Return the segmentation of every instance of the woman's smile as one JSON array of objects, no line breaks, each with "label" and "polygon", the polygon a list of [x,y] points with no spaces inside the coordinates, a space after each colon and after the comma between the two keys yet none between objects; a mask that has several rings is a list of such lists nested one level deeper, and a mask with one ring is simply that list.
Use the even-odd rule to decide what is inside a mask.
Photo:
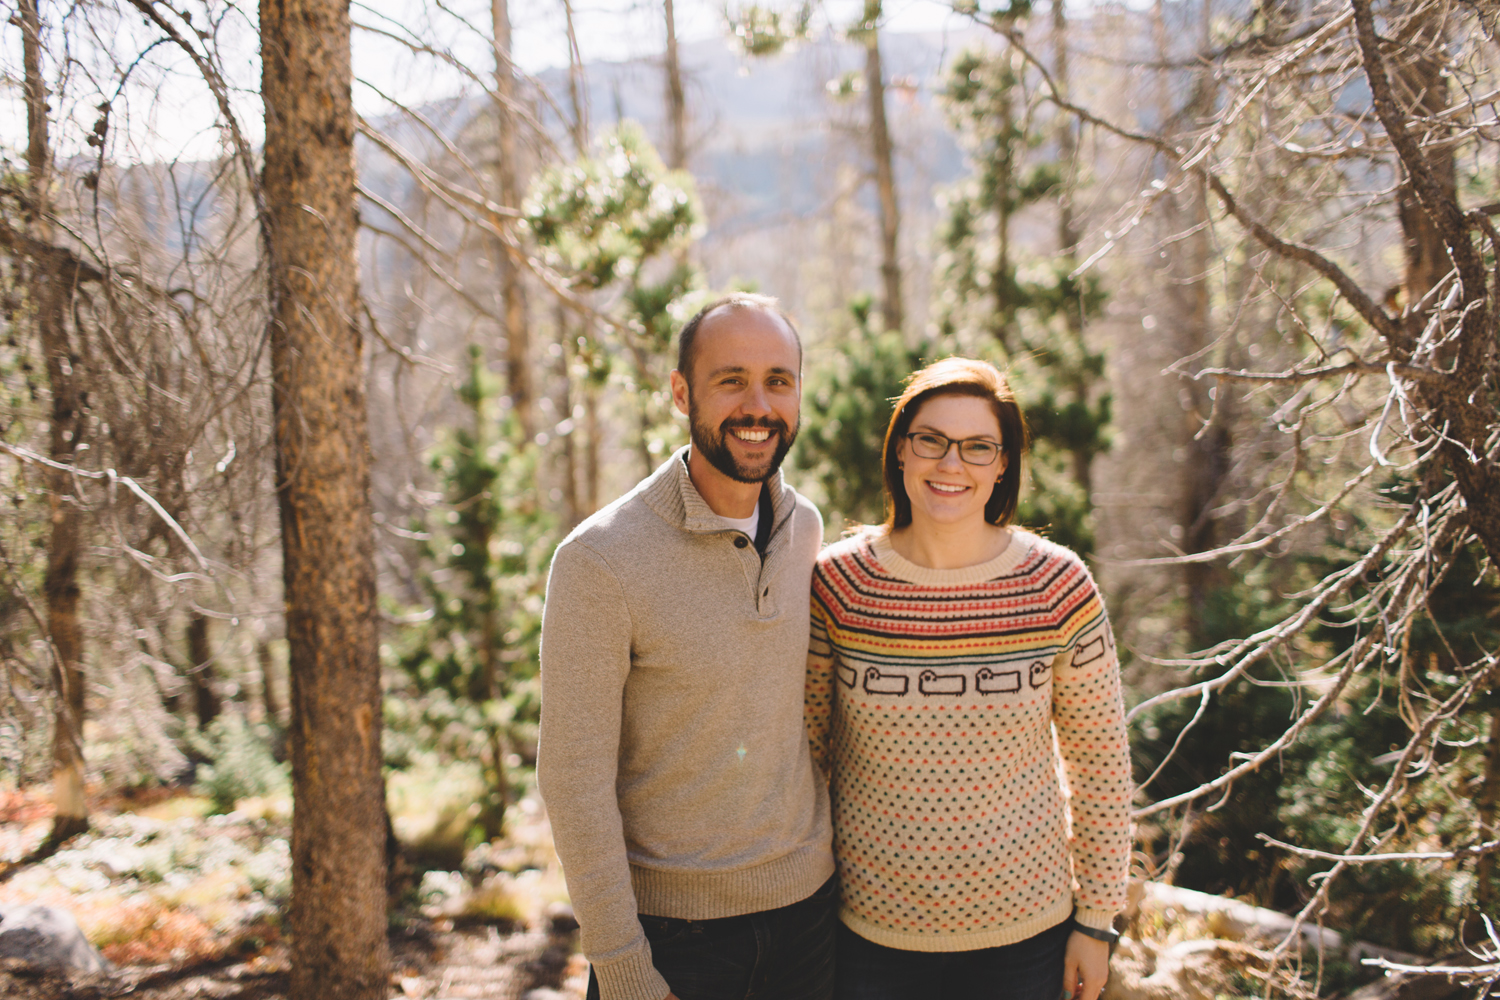
[{"label": "woman's smile", "polygon": [[[901,443],[898,454],[902,463],[908,496],[912,503],[913,525],[920,531],[932,526],[984,528],[984,508],[1006,464],[1002,452],[994,452],[988,465],[975,465],[961,455],[967,441],[971,448],[975,442],[1001,442],[1001,429],[992,405],[987,400],[973,396],[943,395],[926,400],[912,419],[908,438]],[[946,446],[946,450],[938,458],[924,457]]]}]

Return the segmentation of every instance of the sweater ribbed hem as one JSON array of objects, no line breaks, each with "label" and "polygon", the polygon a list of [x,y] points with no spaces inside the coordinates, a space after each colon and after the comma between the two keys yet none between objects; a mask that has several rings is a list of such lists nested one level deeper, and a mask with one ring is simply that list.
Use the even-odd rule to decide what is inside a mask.
[{"label": "sweater ribbed hem", "polygon": [[1107,910],[1097,910],[1080,908],[1074,911],[1073,917],[1078,924],[1099,930],[1110,931],[1114,930],[1113,922],[1116,912]]},{"label": "sweater ribbed hem", "polygon": [[840,919],[851,931],[876,944],[891,948],[919,952],[950,952],[971,951],[1013,944],[1041,933],[1067,920],[1072,912],[1072,897],[1066,894],[1041,914],[1028,920],[980,931],[959,933],[937,930],[922,934],[891,930],[866,921],[846,908],[841,910]]},{"label": "sweater ribbed hem", "polygon": [[598,980],[602,1000],[663,1000],[671,991],[666,981],[652,964],[647,949],[631,951],[625,958],[609,963],[592,962],[591,967]]},{"label": "sweater ribbed hem", "polygon": [[705,920],[766,911],[793,904],[811,895],[834,873],[834,863],[827,848],[807,847],[771,861],[746,869],[723,872],[671,872],[630,864],[631,877],[639,914],[694,920]]}]

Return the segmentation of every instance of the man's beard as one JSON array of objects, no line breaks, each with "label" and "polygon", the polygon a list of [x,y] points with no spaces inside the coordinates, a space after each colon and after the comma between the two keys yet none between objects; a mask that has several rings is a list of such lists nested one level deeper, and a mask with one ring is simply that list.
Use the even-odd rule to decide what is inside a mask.
[{"label": "man's beard", "polygon": [[[780,467],[798,432],[798,427],[788,428],[783,420],[767,418],[728,418],[715,428],[700,420],[697,409],[690,404],[689,413],[692,445],[714,468],[739,483],[759,483],[769,479]],[[764,467],[745,466],[735,458],[726,439],[731,428],[766,428],[777,437],[777,447]]]}]

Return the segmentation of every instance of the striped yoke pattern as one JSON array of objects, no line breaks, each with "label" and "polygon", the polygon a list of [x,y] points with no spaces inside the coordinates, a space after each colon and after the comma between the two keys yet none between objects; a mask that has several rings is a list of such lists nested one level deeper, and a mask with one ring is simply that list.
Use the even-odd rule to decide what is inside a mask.
[{"label": "striped yoke pattern", "polygon": [[917,951],[958,951],[1000,946],[1026,939],[1069,918],[1103,930],[1124,906],[1129,845],[1130,774],[1118,661],[1102,598],[1082,561],[1068,549],[1016,528],[1005,552],[990,562],[957,570],[929,570],[899,556],[881,529],[867,529],[822,551],[813,576],[806,716],[813,754],[832,781],[835,852],[841,879],[841,918],[852,930],[879,945]]}]

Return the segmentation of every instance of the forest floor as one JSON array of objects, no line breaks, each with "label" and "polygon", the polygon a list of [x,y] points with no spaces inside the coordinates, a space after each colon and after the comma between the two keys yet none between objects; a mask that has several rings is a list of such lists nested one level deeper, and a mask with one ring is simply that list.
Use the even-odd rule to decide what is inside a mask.
[{"label": "forest floor", "polygon": [[[0,790],[0,906],[39,902],[66,910],[114,968],[107,973],[69,979],[14,960],[0,959],[0,997],[18,1000],[190,1000],[280,1000],[288,995],[290,960],[284,924],[290,889],[288,802],[244,800],[229,815],[208,815],[207,799],[179,793],[90,802],[92,828],[44,859],[22,863],[51,829],[51,807],[43,794]],[[522,798],[505,840],[464,852],[461,834],[434,860],[432,839],[402,838],[431,859],[406,878],[391,920],[392,1000],[582,1000],[588,973],[544,814],[534,798]],[[1323,978],[1321,958],[1309,962],[1300,980],[1294,967],[1267,961],[1289,918],[1228,899],[1152,884],[1134,883],[1126,937],[1115,955],[1105,1000],[1222,1000],[1275,994],[1294,997],[1356,997],[1360,1000],[1448,999],[1473,994],[1458,982],[1372,982],[1353,952],[1334,961],[1332,978]]]},{"label": "forest floor", "polygon": [[[110,973],[70,978],[45,972],[17,960],[0,960],[0,996],[20,1000],[102,1000],[127,996],[144,1000],[276,1000],[286,996],[290,961],[282,926],[289,887],[289,822],[276,804],[256,804],[226,816],[206,816],[202,800],[180,795],[91,803],[92,829],[44,860],[18,864],[41,844],[50,828],[51,807],[42,795],[0,790],[0,904],[42,903],[68,910],[114,968]],[[428,872],[405,893],[390,933],[393,973],[390,997],[417,1000],[577,1000],[583,996],[587,966],[576,952],[576,924],[562,899],[562,885],[543,820],[517,823],[512,841],[466,859],[468,871]]]}]

